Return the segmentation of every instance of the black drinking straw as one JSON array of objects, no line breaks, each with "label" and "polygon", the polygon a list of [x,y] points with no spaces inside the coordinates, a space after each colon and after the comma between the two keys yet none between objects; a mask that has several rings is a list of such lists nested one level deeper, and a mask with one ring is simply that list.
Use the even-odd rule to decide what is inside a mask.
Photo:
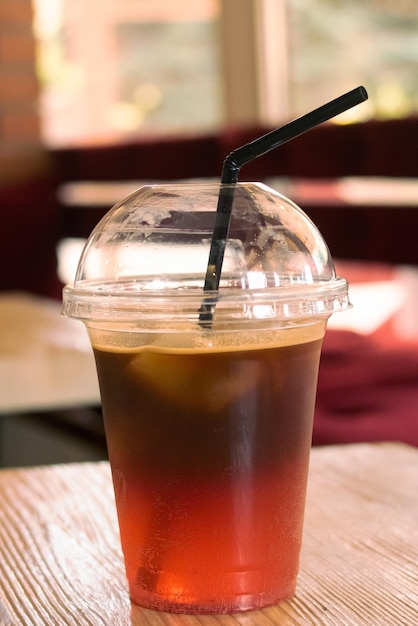
[{"label": "black drinking straw", "polygon": [[[204,292],[217,292],[219,285],[233,202],[235,187],[242,166],[310,130],[316,126],[368,99],[367,91],[362,85],[277,129],[270,132],[241,147],[237,148],[226,157],[223,163],[221,182],[214,228],[212,237],[204,286]],[[200,310],[200,322],[203,326],[210,325],[217,298],[216,293],[205,297]]]}]

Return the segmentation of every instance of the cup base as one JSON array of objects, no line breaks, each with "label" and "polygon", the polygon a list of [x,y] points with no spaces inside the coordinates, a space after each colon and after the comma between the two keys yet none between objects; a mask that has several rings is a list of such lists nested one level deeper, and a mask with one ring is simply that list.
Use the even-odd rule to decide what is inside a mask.
[{"label": "cup base", "polygon": [[291,585],[288,589],[281,590],[281,593],[274,596],[267,594],[244,594],[230,597],[207,599],[206,601],[193,598],[166,598],[154,593],[147,593],[143,591],[139,594],[130,597],[133,604],[144,608],[168,613],[185,614],[229,614],[259,610],[271,606],[279,604],[290,599],[295,594],[295,585]]}]

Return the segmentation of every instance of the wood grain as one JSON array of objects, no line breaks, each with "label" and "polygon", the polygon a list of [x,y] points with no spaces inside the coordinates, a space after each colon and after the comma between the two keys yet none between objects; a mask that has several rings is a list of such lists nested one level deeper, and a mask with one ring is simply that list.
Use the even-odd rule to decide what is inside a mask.
[{"label": "wood grain", "polygon": [[159,613],[130,605],[119,542],[110,473],[107,463],[89,463],[0,471],[0,626],[68,626],[220,626],[352,626],[415,625],[418,621],[418,451],[403,445],[391,444],[360,444],[314,449],[312,453],[301,567],[297,594],[291,601],[261,611],[223,616],[188,616]]}]

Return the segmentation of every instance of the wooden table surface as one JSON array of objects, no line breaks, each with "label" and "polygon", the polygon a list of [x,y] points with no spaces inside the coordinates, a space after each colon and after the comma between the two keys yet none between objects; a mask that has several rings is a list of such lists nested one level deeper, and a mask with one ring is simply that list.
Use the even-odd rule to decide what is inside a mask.
[{"label": "wooden table surface", "polygon": [[100,404],[100,395],[94,359],[89,339],[83,324],[78,321],[62,317],[61,312],[61,304],[57,301],[24,292],[0,291],[0,415],[9,415],[27,412],[71,409],[75,406],[96,406]]},{"label": "wooden table surface", "polygon": [[266,626],[413,625],[418,623],[418,450],[399,444],[359,444],[318,448],[312,451],[303,549],[297,595],[290,601],[261,611],[223,616],[186,616],[165,614],[130,606],[119,543],[109,466],[106,462],[0,470],[0,626],[62,625],[91,626],[101,625],[140,626]]}]

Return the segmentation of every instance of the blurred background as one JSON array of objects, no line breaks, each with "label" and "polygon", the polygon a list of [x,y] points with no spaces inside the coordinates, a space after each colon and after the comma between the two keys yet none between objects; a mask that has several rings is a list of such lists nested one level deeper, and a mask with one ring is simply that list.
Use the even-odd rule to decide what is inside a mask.
[{"label": "blurred background", "polygon": [[372,117],[379,119],[398,118],[416,113],[418,109],[417,61],[418,57],[417,6],[413,0],[394,2],[383,0],[341,2],[335,0],[169,0],[34,0],[33,32],[36,44],[36,72],[40,85],[39,109],[43,139],[50,145],[115,140],[146,133],[161,134],[219,129],[227,124],[277,124],[284,119],[298,116],[358,84],[366,84],[370,95],[368,106],[354,109],[342,119],[346,122],[363,120]]},{"label": "blurred background", "polygon": [[0,466],[107,458],[93,357],[82,325],[60,317],[61,286],[73,276],[80,248],[96,222],[116,201],[146,181],[218,177],[224,157],[233,149],[361,84],[368,89],[370,100],[245,167],[242,179],[263,180],[299,203],[321,230],[342,273],[352,282],[354,310],[336,319],[321,371],[314,436],[314,444],[390,439],[418,445],[418,245],[418,3],[412,0],[214,0],[0,0],[0,208],[2,215],[0,242]]}]

